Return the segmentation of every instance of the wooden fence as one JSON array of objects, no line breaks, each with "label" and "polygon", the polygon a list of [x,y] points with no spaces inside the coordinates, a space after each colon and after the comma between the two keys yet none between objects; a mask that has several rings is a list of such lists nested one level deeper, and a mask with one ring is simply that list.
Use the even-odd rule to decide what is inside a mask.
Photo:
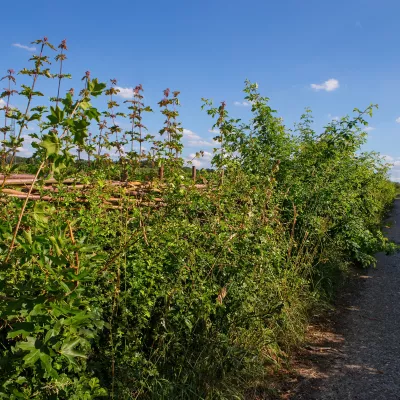
[{"label": "wooden fence", "polygon": [[[54,179],[46,179],[40,187],[32,187],[35,182],[35,176],[27,174],[14,175],[6,177],[0,175],[0,181],[3,185],[0,189],[0,194],[7,196],[34,201],[63,202],[64,199],[60,196],[51,196],[61,191],[57,186],[60,183],[64,185],[63,192],[76,192],[75,203],[86,203],[89,201],[85,196],[85,191],[94,187],[90,184],[83,184],[79,179],[67,179],[61,182]],[[113,195],[104,197],[103,203],[111,206],[116,205],[127,199],[137,205],[163,205],[163,200],[160,196],[163,190],[164,168],[160,167],[158,173],[159,180],[156,183],[152,182],[130,181],[107,181],[106,186]],[[192,166],[192,178],[194,183],[196,182],[196,167]],[[194,184],[197,188],[204,188],[205,185]]]}]

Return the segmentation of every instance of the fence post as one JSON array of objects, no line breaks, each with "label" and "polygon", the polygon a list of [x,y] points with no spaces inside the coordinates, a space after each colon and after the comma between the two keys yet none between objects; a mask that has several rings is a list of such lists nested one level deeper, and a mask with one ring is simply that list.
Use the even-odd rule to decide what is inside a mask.
[{"label": "fence post", "polygon": [[159,168],[158,173],[160,181],[161,180],[163,179],[164,175],[164,167],[162,164]]},{"label": "fence post", "polygon": [[192,166],[192,178],[195,183],[196,180],[196,166]]}]

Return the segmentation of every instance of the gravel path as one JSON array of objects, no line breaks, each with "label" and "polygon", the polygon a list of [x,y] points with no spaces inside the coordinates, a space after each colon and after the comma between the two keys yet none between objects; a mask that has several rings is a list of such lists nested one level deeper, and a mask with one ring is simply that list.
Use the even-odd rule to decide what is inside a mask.
[{"label": "gravel path", "polygon": [[[360,277],[359,289],[357,295],[349,295],[330,333],[328,338],[324,337],[324,342],[318,343],[317,347],[308,346],[314,357],[311,363],[315,373],[310,375],[311,368],[305,368],[305,373],[291,399],[345,400],[400,400],[400,253],[389,256],[379,253],[377,268],[370,270]],[[390,228],[386,230],[387,237],[400,244],[400,198],[395,203],[389,219]]]}]

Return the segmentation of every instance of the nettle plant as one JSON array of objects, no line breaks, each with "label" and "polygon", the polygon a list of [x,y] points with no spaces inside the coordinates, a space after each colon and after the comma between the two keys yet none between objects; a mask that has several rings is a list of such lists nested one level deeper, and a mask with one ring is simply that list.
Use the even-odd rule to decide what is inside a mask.
[{"label": "nettle plant", "polygon": [[[159,133],[167,135],[166,141],[150,142],[152,150],[146,154],[142,144],[154,140],[153,135],[144,135],[143,114],[152,110],[143,104],[142,86],[138,85],[133,91],[131,100],[127,101],[132,128],[123,134],[116,120],[126,115],[118,110],[116,80],[112,78],[110,87],[92,77],[88,70],[82,78],[82,86],[77,95],[73,88],[62,95],[63,80],[72,77],[64,72],[67,44],[63,39],[54,60],[60,65],[57,73],[50,72],[51,58],[45,51],[57,51],[54,46],[45,38],[34,42],[41,47],[39,54],[32,57],[33,67],[18,72],[32,80],[30,86],[22,83],[20,91],[15,89],[17,83],[14,71],[9,69],[4,79],[8,84],[1,96],[6,104],[1,109],[5,117],[5,126],[0,128],[3,136],[1,143],[1,188],[5,186],[7,177],[20,168],[15,159],[27,136],[31,138],[36,168],[34,181],[29,187],[27,198],[23,200],[5,201],[9,211],[14,213],[0,227],[2,241],[0,245],[1,279],[0,289],[1,297],[0,316],[2,341],[8,345],[1,350],[1,383],[0,396],[6,398],[95,398],[107,392],[99,386],[98,380],[87,368],[87,357],[96,342],[99,333],[106,326],[95,294],[88,283],[93,281],[109,261],[99,246],[87,246],[80,232],[73,234],[79,218],[65,220],[54,218],[54,213],[63,214],[58,203],[30,202],[29,197],[33,191],[40,190],[46,177],[54,176],[61,180],[73,171],[75,163],[81,161],[81,152],[86,152],[98,176],[111,165],[115,164],[106,152],[117,151],[122,168],[121,173],[127,180],[140,167],[145,159],[161,164],[164,156],[171,167],[176,163],[182,164],[179,154],[182,148],[180,142],[182,129],[177,121],[178,91],[169,99],[169,88],[164,92],[165,97],[160,104],[166,117],[165,128]],[[51,106],[38,104],[44,94],[37,89],[40,79],[56,80],[56,96],[50,98]],[[107,111],[101,112],[92,104],[92,100],[102,95],[108,96]],[[11,104],[18,99],[19,104],[25,98],[26,106],[22,111]],[[68,194],[60,187],[53,197],[62,196],[64,202]],[[27,129],[33,122],[36,126],[35,132],[26,136]],[[12,133],[10,123],[13,119],[18,128]],[[130,140],[131,150],[126,153],[124,147]],[[96,124],[98,128],[96,135],[90,134]]]}]

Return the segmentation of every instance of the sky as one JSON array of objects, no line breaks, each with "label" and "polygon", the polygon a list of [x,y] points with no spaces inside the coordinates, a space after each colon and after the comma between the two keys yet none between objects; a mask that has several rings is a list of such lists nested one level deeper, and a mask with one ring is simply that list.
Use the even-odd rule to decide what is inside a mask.
[{"label": "sky", "polygon": [[[69,54],[64,71],[73,74],[74,80],[63,84],[63,91],[79,83],[86,70],[101,81],[118,80],[118,86],[125,89],[143,84],[146,103],[155,110],[165,88],[181,91],[180,120],[185,130],[186,157],[201,149],[206,151],[206,156],[198,165],[206,165],[212,153],[212,121],[201,108],[201,97],[213,99],[215,103],[225,100],[232,117],[250,118],[250,107],[244,103],[242,90],[245,78],[258,83],[261,93],[271,99],[271,105],[291,129],[306,107],[312,108],[315,121],[314,127],[319,132],[333,118],[350,114],[355,107],[362,109],[372,103],[380,105],[370,122],[368,142],[364,149],[378,151],[394,164],[392,178],[400,182],[400,54],[398,42],[400,35],[400,2],[393,0],[374,1],[370,0],[290,0],[270,1],[264,0],[140,1],[116,0],[112,2],[71,0],[67,2],[43,0],[39,2],[21,0],[17,3],[5,2],[1,5],[0,66],[1,77],[10,68],[17,70],[27,66],[27,59],[36,52],[31,41],[47,36],[50,42],[57,45],[63,38],[67,40]],[[160,115],[153,114],[145,123],[151,132],[159,131],[163,120]],[[55,96],[55,83],[43,82],[49,95]]]}]

